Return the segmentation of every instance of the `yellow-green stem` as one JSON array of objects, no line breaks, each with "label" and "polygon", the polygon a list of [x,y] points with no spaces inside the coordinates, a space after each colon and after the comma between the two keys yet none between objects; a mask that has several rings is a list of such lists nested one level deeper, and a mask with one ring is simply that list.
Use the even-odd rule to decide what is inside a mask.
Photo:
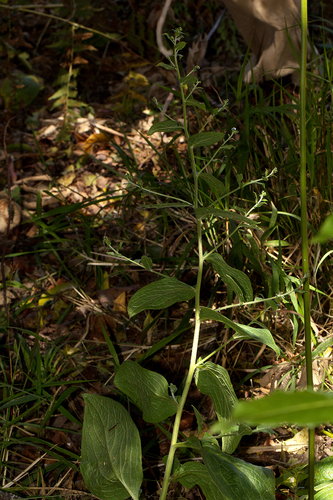
[{"label": "yellow-green stem", "polygon": [[[178,407],[174,423],[170,449],[167,461],[165,473],[160,498],[160,500],[165,500],[167,493],[171,476],[174,457],[177,447],[179,427],[183,410],[188,394],[195,370],[200,333],[200,293],[203,269],[203,257],[202,234],[201,220],[198,219],[197,223],[198,245],[198,255],[199,259],[198,266],[198,271],[195,296],[195,323],[193,339],[193,343],[189,368],[181,398]],[[194,179],[194,207],[198,208],[198,176],[193,149],[189,147],[189,157],[192,170],[192,174]],[[186,105],[184,93],[182,85],[180,85],[181,94],[183,105],[184,127],[187,142],[189,138],[189,134],[187,129],[186,110]],[[176,63],[179,80],[180,76],[177,64]]]},{"label": "yellow-green stem", "polygon": [[[302,0],[301,7],[301,33],[302,37],[301,48],[301,67],[300,90],[300,137],[301,159],[300,179],[301,199],[301,216],[302,250],[303,272],[304,283],[303,285],[304,313],[305,343],[307,382],[308,389],[313,389],[312,359],[311,340],[310,296],[309,277],[309,261],[307,226],[307,187],[306,156],[306,76],[307,54],[307,0]],[[308,500],[314,500],[314,429],[309,429],[309,481]]]}]

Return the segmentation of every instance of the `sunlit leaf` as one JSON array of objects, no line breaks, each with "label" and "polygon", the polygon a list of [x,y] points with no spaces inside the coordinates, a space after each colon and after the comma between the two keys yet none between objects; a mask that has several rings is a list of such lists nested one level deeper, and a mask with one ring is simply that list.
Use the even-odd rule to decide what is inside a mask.
[{"label": "sunlit leaf", "polygon": [[152,125],[148,132],[148,135],[151,135],[157,132],[170,132],[183,130],[183,128],[180,124],[175,121],[171,120],[165,120],[161,122],[156,122],[156,123]]},{"label": "sunlit leaf", "polygon": [[329,421],[333,421],[333,393],[324,392],[313,392],[309,390],[304,390],[291,393],[277,391],[267,397],[251,401],[244,402],[240,402],[236,405],[233,416],[234,420],[246,422],[251,425],[263,424],[267,424],[273,427],[282,423],[291,424],[312,428]]},{"label": "sunlit leaf", "polygon": [[202,444],[201,449],[203,460],[212,479],[226,500],[275,500],[275,477],[273,472],[269,469],[251,464],[222,452],[215,446],[207,444]]},{"label": "sunlit leaf", "polygon": [[146,309],[152,309],[154,310],[167,308],[177,302],[191,300],[195,294],[195,290],[188,285],[172,277],[167,277],[145,286],[137,292],[135,294],[130,300],[128,306],[128,315],[131,317]]},{"label": "sunlit leaf", "polygon": [[274,350],[279,357],[280,351],[279,347],[276,344],[269,330],[264,327],[258,328],[233,322],[233,321],[218,312],[205,307],[201,307],[200,317],[201,321],[208,320],[219,321],[223,323],[228,327],[232,329],[236,332],[232,338],[239,339],[254,339],[260,342],[265,344]]}]

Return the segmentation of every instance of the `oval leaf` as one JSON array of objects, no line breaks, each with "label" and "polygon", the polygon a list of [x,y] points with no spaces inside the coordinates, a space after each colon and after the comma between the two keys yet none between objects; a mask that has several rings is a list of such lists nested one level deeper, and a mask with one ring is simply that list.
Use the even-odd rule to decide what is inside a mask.
[{"label": "oval leaf", "polygon": [[220,492],[218,488],[212,480],[210,475],[205,465],[201,463],[191,461],[185,463],[177,470],[176,474],[173,475],[173,479],[178,480],[185,488],[192,489],[196,484],[200,487],[202,491],[205,496],[206,500],[226,500],[226,497]]},{"label": "oval leaf", "polygon": [[216,311],[212,310],[208,308],[203,307],[201,308],[200,317],[201,321],[210,320],[219,321],[223,323],[228,327],[235,330],[236,334],[234,334],[233,338],[242,339],[254,339],[260,342],[265,344],[276,352],[277,356],[281,355],[280,354],[280,349],[276,344],[271,334],[268,329],[264,328],[258,328],[239,324],[234,322],[228,318]]},{"label": "oval leaf", "polygon": [[128,315],[131,317],[146,309],[152,309],[154,310],[167,308],[177,302],[186,301],[192,299],[195,294],[195,290],[187,284],[181,282],[175,278],[171,277],[167,277],[147,285],[138,291],[130,300],[128,306]]},{"label": "oval leaf", "polygon": [[162,375],[144,368],[137,363],[130,361],[125,361],[120,367],[116,374],[114,382],[119,389],[132,399],[135,404],[143,413],[143,419],[147,422],[157,423],[162,421],[176,413],[177,409],[177,405],[173,399],[168,395],[168,382]]},{"label": "oval leaf", "polygon": [[[221,366],[215,364],[211,362],[207,362],[196,368],[195,377],[196,385],[201,392],[210,396],[213,402],[216,413],[220,422],[226,422],[232,419],[232,412],[234,407],[238,401],[229,377],[227,370]],[[241,437],[236,435],[222,437],[222,451],[231,454],[234,452],[238,445]]]},{"label": "oval leaf", "polygon": [[233,418],[238,421],[242,421],[252,425],[263,424],[267,424],[273,427],[282,423],[299,425],[305,427],[313,428],[328,421],[332,421],[333,407],[333,397],[332,393],[314,392],[308,390],[291,393],[281,392],[277,391],[270,395],[264,398],[252,401],[238,403],[235,408]]},{"label": "oval leaf", "polygon": [[139,500],[139,490],[143,480],[141,446],[139,433],[129,414],[123,406],[114,400],[86,393],[83,397],[86,403],[82,434],[82,455],[81,472],[85,482],[91,493],[102,500],[125,500],[130,497],[135,500]]},{"label": "oval leaf", "polygon": [[191,147],[208,147],[222,140],[225,134],[224,133],[216,132],[201,132],[199,133],[191,136],[188,141],[188,146]]},{"label": "oval leaf", "polygon": [[217,448],[207,444],[203,444],[201,448],[203,460],[212,479],[221,492],[227,500],[275,500],[275,479],[274,474],[271,470],[264,467],[256,466],[222,452]]},{"label": "oval leaf", "polygon": [[169,120],[163,120],[165,121],[154,123],[150,129],[149,128],[148,135],[151,135],[157,132],[170,132],[183,130],[183,127],[175,121]]}]

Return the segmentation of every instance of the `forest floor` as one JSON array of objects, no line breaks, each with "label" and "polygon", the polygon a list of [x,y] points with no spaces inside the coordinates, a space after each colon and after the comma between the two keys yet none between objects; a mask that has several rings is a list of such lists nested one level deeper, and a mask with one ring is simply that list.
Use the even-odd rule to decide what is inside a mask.
[{"label": "forest floor", "polygon": [[[53,6],[42,0],[15,8],[15,1],[0,4],[1,15],[0,150],[0,246],[2,250],[0,307],[1,466],[0,500],[19,498],[91,499],[80,472],[81,436],[84,411],[83,392],[116,398],[120,395],[114,384],[114,348],[120,361],[132,359],[163,375],[171,385],[181,386],[188,369],[193,337],[193,302],[183,301],[163,310],[149,310],[129,318],[127,306],[134,293],[157,278],[148,270],[138,266],[143,255],[152,258],[154,270],[194,286],[197,272],[196,219],[180,202],[167,210],[157,208],[170,196],[179,201],[189,201],[187,144],[173,133],[148,135],[148,130],[161,116],[152,98],[164,106],[176,82],[174,73],[156,65],[163,60],[156,46],[155,29],[162,5],[151,0],[108,2],[78,0],[70,7]],[[255,297],[268,298],[287,292],[286,277],[300,281],[302,256],[299,230],[298,127],[292,113],[300,94],[289,78],[245,89],[239,77],[247,48],[241,40],[227,12],[207,48],[198,74],[206,104],[212,108],[229,101],[215,123],[226,134],[236,127],[231,150],[220,159],[215,171],[228,186],[230,194],[244,181],[242,192],[228,197],[227,210],[247,210],[261,193],[261,186],[248,184],[278,166],[278,174],[266,183],[267,203],[255,214],[262,226],[236,239],[227,238],[220,251],[230,265],[249,274]],[[203,322],[198,353],[203,358],[218,349],[213,361],[227,369],[238,398],[263,397],[282,384],[283,388],[304,386],[304,341],[301,294],[295,291],[269,310],[261,303],[227,310],[230,318],[243,325],[258,320],[270,330],[282,355],[254,340],[235,340],[224,346],[233,333],[225,325],[213,321]],[[273,433],[261,432],[243,437],[235,455],[248,462],[271,468],[280,480],[276,498],[298,498],[286,479],[293,466],[299,475],[306,460],[306,431],[281,425]],[[326,342],[314,369],[315,385],[331,388],[332,285],[330,275],[330,244],[311,250],[312,272],[324,266],[312,279],[314,348]],[[310,132],[315,159],[309,177],[309,227],[317,229],[331,210],[331,167],[326,150],[330,140],[331,90],[319,92],[325,102],[326,121],[318,119],[317,132]],[[188,1],[175,4],[163,31],[182,25],[185,36],[184,62],[191,67],[187,49],[198,41],[197,35],[207,33],[223,9],[217,0],[209,2]],[[142,498],[158,499],[156,482],[163,480],[163,459],[171,443],[159,425],[147,425],[136,409],[135,421],[140,430],[144,451],[144,478]],[[207,426],[216,419],[213,401],[192,385],[180,429],[185,437],[195,435],[198,425],[192,406],[198,407]],[[235,299],[215,273],[207,270],[204,274],[201,298],[203,306],[226,307]],[[319,12],[310,9],[310,34],[322,54],[323,44],[321,25],[325,24],[326,62],[331,58],[333,10],[331,4]],[[332,456],[332,427],[323,425],[316,434],[316,459]],[[169,498],[203,499],[199,488],[173,487]],[[168,114],[181,120],[182,111],[177,94],[169,103]],[[189,109],[188,122],[191,133],[198,133],[198,110]],[[16,223],[7,231],[8,202]],[[217,225],[213,230],[228,235],[231,227]],[[281,117],[275,119],[273,108],[281,110]],[[312,86],[314,96],[320,84]]]}]

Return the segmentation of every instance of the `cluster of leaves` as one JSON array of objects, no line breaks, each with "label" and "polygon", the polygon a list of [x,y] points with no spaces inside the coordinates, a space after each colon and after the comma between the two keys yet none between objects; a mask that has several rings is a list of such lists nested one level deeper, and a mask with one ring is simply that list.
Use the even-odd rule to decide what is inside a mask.
[{"label": "cluster of leaves", "polygon": [[[222,133],[212,131],[206,132],[204,125],[198,134],[190,136],[187,127],[186,107],[193,106],[204,110],[205,105],[194,98],[194,93],[200,83],[192,74],[182,77],[178,66],[179,53],[185,46],[179,29],[170,39],[174,46],[174,57],[169,59],[169,64],[162,64],[165,69],[176,71],[180,85],[180,95],[184,108],[183,124],[170,117],[152,126],[149,133],[164,132],[183,133],[187,140],[189,158],[192,170],[193,200],[188,209],[194,209],[197,221],[199,258],[197,282],[195,289],[173,277],[165,276],[139,290],[129,301],[128,310],[130,318],[146,309],[158,310],[181,301],[195,300],[195,317],[194,338],[189,368],[182,392],[178,395],[162,375],[146,369],[138,363],[131,362],[115,363],[116,376],[114,381],[116,388],[141,410],[143,419],[147,422],[158,424],[176,414],[160,500],[166,499],[169,481],[178,481],[187,488],[198,484],[208,500],[220,498],[234,500],[238,498],[272,500],[275,496],[275,475],[268,469],[250,464],[232,456],[239,443],[242,434],[253,432],[241,422],[276,424],[282,422],[275,417],[281,414],[281,409],[290,408],[290,396],[278,394],[266,400],[252,403],[255,409],[248,411],[248,405],[241,406],[233,413],[237,399],[227,371],[208,360],[214,353],[201,360],[196,358],[201,323],[206,320],[218,321],[235,331],[233,339],[254,339],[271,347],[279,356],[279,350],[270,332],[262,325],[257,326],[237,324],[216,310],[201,306],[200,299],[202,271],[204,263],[209,264],[226,284],[231,297],[235,296],[242,302],[249,303],[253,301],[253,293],[250,281],[244,272],[230,267],[218,252],[220,241],[208,252],[203,253],[203,233],[204,221],[219,217],[236,221],[239,226],[252,227],[256,224],[247,216],[264,201],[264,193],[245,215],[220,209],[216,202],[211,206],[204,206],[199,195],[199,181],[202,176],[206,184],[216,189],[218,195],[225,194],[225,186],[211,173],[207,173],[211,160],[203,161],[203,168],[198,167],[198,161],[204,158],[201,148],[208,148],[225,138]],[[93,493],[103,500],[114,498],[124,500],[129,496],[138,500],[143,476],[141,465],[141,445],[137,428],[122,405],[116,401],[92,395],[85,395],[86,407],[83,433],[81,470],[87,485]],[[209,433],[200,438],[194,437],[179,442],[179,423],[193,375],[198,389],[212,398],[219,424],[214,427],[220,432],[217,437]],[[313,426],[326,419],[329,414],[330,396],[310,393],[301,393],[292,403],[293,409],[285,419],[290,422]],[[203,463],[186,462],[182,465],[175,456],[176,450],[184,448],[201,457]],[[140,265],[150,271],[154,265],[150,257],[144,256]],[[201,432],[203,420],[198,410],[194,408],[198,424],[198,436]],[[226,148],[227,139],[214,155]],[[319,403],[323,412],[316,413]],[[112,249],[112,255],[120,255]],[[187,86],[191,89],[186,95]],[[309,411],[304,411],[305,404]]]},{"label": "cluster of leaves", "polygon": [[[226,83],[226,93],[233,94],[236,107],[245,102],[244,110],[234,118],[225,104],[218,110],[212,110],[194,75],[179,76],[182,93],[174,90],[174,96],[196,112],[200,133],[186,137],[193,170],[189,174],[187,161],[173,149],[179,163],[176,175],[172,164],[155,150],[173,182],[166,185],[147,173],[143,174],[135,166],[135,159],[118,150],[129,173],[129,196],[122,199],[124,210],[131,204],[131,197],[138,196],[157,213],[162,209],[160,234],[177,218],[172,211],[179,210],[193,223],[193,213],[202,239],[193,236],[178,260],[168,258],[168,272],[133,296],[128,305],[128,314],[132,319],[146,309],[152,311],[167,308],[178,302],[196,300],[201,286],[185,283],[183,269],[197,268],[196,247],[201,240],[203,247],[202,263],[205,267],[207,282],[211,288],[213,275],[218,281],[205,307],[201,306],[197,324],[207,321],[215,321],[235,332],[231,340],[251,340],[268,346],[279,356],[280,350],[265,323],[256,321],[246,324],[231,320],[222,310],[210,309],[216,288],[224,282],[229,305],[235,298],[245,307],[251,303],[268,305],[261,317],[271,308],[276,313],[281,303],[289,310],[293,328],[292,346],[295,350],[299,328],[302,324],[303,300],[298,272],[283,263],[283,250],[298,241],[299,204],[297,183],[299,150],[293,136],[298,129],[298,99],[291,90],[276,86],[268,100],[260,87],[244,90],[240,80],[234,89],[232,80]],[[171,450],[186,451],[186,456],[202,457],[203,463],[181,460],[178,454],[169,463],[170,477],[187,488],[199,485],[207,498],[263,498],[272,499],[274,494],[273,476],[264,469],[241,461],[232,455],[242,435],[252,432],[242,421],[256,426],[261,421],[271,426],[290,418],[290,422],[312,426],[329,419],[332,399],[327,395],[307,394],[268,398],[261,406],[239,406],[233,415],[237,399],[226,370],[208,360],[213,354],[192,364],[192,372],[199,390],[213,399],[218,421],[214,436],[207,434],[201,438],[178,440],[177,421],[171,417],[180,415],[186,393],[176,389],[161,375],[140,366],[145,360],[179,335],[185,324],[152,348],[136,363],[128,361],[120,364],[116,350],[109,338],[105,337],[116,370],[115,385],[120,402],[86,394],[86,413],[83,431],[82,470],[88,487],[101,498],[137,498],[142,484],[141,445],[136,425],[124,409],[126,399],[138,408],[146,422],[158,424],[166,420],[175,430]],[[38,432],[46,429],[49,418],[57,412],[66,416],[78,430],[81,424],[66,407],[75,387],[65,390],[67,382],[60,381],[60,365],[64,375],[72,373],[71,350],[64,344],[51,346],[44,355],[39,352],[39,334],[25,330],[22,334],[36,337],[31,347],[20,334],[15,343],[15,370],[28,374],[22,388],[18,390],[19,380],[7,380],[7,368],[3,366],[5,393],[1,409],[6,416],[5,437],[9,437],[13,425],[25,432],[26,422],[43,412]],[[60,272],[76,285],[79,279],[67,261],[79,252],[92,256],[92,245],[98,243],[91,222],[78,211],[89,207],[89,203],[67,205],[43,214],[39,205],[35,221],[39,228],[39,241],[36,247],[37,255],[51,249],[59,262]],[[328,78],[321,81],[322,93],[309,84],[308,115],[308,142],[311,148],[309,182],[313,194],[310,227],[317,228],[327,210],[324,200],[331,200],[331,134],[329,126],[331,111],[326,99],[331,87],[329,61],[326,56]],[[85,64],[84,54],[94,48],[86,45],[87,33],[79,35],[69,26],[64,37],[54,49],[67,54],[62,74],[54,84],[60,88],[51,98],[66,117],[65,140],[70,122],[85,103],[77,96],[78,66]],[[8,109],[32,104],[43,83],[32,74],[21,73],[5,79],[0,91]],[[40,437],[34,441],[43,453],[52,453],[56,463],[46,466],[45,475],[54,472],[59,478],[67,466],[76,471],[80,455],[67,450],[49,451],[49,441]],[[171,118],[153,126],[149,132],[175,133],[175,137],[165,149],[169,154],[179,135],[186,134],[186,112],[184,122]],[[332,223],[330,217],[314,241],[326,245],[315,272],[323,265],[330,266]],[[152,245],[143,257],[128,262],[154,273],[163,259]],[[55,287],[54,294],[49,293],[37,304],[46,310],[50,302],[59,305],[57,297],[64,289]],[[3,441],[3,453],[13,444],[30,443],[32,437],[18,438]],[[318,273],[318,277],[329,299],[329,272]],[[74,241],[66,236],[73,227],[73,214],[82,237]],[[249,277],[260,278],[260,293],[267,299],[260,301],[250,281]],[[31,306],[36,297],[30,297],[16,307],[15,316]],[[63,303],[56,323],[61,324],[73,306]],[[100,268],[94,267],[98,288],[102,289],[105,277]],[[77,3],[84,18],[89,11],[89,3],[82,0]],[[38,473],[31,473],[30,478],[21,482],[22,488],[38,480]],[[203,426],[202,415],[195,409],[199,437]],[[126,262],[125,257],[111,247],[110,256]],[[217,132],[221,118],[230,134]],[[176,59],[163,68],[176,71]],[[317,496],[330,494],[331,484]],[[260,220],[266,224],[258,239]],[[176,47],[177,57],[184,45],[181,41]],[[125,265],[114,272],[126,274]],[[147,324],[157,322],[149,313]],[[316,355],[323,352],[323,342],[316,350]],[[188,329],[191,317],[187,313],[185,322]],[[222,252],[231,241],[231,252]],[[29,422],[29,429],[35,431],[37,425]],[[62,392],[59,398],[51,387]],[[245,127],[235,134],[241,122]],[[240,489],[229,487],[236,482]],[[333,343],[328,338],[325,348]],[[292,103],[283,104],[287,97]],[[136,247],[141,251],[140,240]]]}]

